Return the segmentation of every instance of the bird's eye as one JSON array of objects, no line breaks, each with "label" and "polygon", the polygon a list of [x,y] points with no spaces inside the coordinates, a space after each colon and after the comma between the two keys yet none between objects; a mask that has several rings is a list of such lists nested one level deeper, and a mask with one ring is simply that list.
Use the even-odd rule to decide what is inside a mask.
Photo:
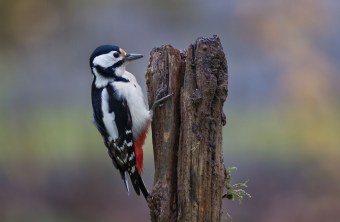
[{"label": "bird's eye", "polygon": [[113,55],[116,59],[117,58],[121,55],[117,52],[114,52]]}]

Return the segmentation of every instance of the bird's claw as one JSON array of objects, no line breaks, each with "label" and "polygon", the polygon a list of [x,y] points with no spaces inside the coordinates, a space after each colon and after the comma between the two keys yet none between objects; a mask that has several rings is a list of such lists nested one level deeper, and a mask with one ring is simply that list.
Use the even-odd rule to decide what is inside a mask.
[{"label": "bird's claw", "polygon": [[151,109],[153,112],[154,110],[157,106],[161,106],[163,105],[162,103],[167,99],[173,96],[175,94],[171,93],[165,96],[164,95],[167,90],[167,87],[162,83],[160,87],[160,88],[157,89],[156,94],[155,101]]},{"label": "bird's claw", "polygon": [[157,101],[161,99],[162,99],[163,95],[166,93],[167,89],[167,88],[162,82],[161,85],[157,90],[156,93],[155,101]]}]

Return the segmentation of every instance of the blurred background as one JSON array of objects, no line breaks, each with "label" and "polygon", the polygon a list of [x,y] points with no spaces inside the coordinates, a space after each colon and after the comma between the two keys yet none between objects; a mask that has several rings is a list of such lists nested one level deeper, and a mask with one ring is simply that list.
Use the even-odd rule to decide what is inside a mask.
[{"label": "blurred background", "polygon": [[[228,122],[223,131],[225,165],[238,167],[238,171],[233,173],[233,183],[250,179],[248,184],[252,199],[245,199],[241,205],[236,202],[225,200],[223,205],[224,215],[230,214],[234,221],[284,222],[289,221],[339,221],[340,203],[340,86],[340,25],[340,2],[335,0],[260,0],[256,1],[234,0],[141,1],[123,0],[73,1],[63,0],[0,0],[0,222],[33,221],[71,222],[86,221],[149,221],[148,207],[143,197],[137,197],[133,192],[128,196],[118,173],[112,165],[99,134],[91,122],[90,88],[92,77],[89,67],[89,56],[97,45],[106,43],[119,45],[127,51],[146,54],[145,58],[128,66],[130,71],[135,74],[145,90],[144,79],[149,53],[153,47],[169,44],[182,49],[186,48],[200,36],[207,37],[217,34],[220,38],[227,57],[229,68],[229,95],[224,107]],[[145,147],[146,164],[144,175],[147,186],[151,188],[153,181],[153,157],[150,135]]]}]

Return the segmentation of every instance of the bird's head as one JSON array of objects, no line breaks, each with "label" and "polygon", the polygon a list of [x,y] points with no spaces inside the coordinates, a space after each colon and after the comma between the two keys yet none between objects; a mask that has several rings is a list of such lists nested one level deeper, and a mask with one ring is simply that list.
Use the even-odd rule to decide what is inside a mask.
[{"label": "bird's head", "polygon": [[97,77],[100,75],[100,77],[109,78],[113,78],[122,76],[124,74],[126,65],[128,62],[144,57],[140,54],[127,54],[123,49],[113,45],[102,45],[97,47],[91,55],[90,60],[90,65],[92,73]]}]

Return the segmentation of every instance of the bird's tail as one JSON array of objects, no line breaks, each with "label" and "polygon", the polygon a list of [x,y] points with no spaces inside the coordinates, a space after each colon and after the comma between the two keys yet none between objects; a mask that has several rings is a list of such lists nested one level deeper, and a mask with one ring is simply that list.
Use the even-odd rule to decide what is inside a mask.
[{"label": "bird's tail", "polygon": [[126,174],[129,174],[131,182],[137,195],[140,195],[141,190],[146,200],[149,194],[149,193],[140,175],[139,171],[138,166],[136,163],[136,158],[134,152],[134,147],[132,146],[128,146],[126,143],[128,153],[126,158],[127,160],[123,166],[118,163],[117,158],[113,153],[111,147],[112,146],[107,146],[108,148],[109,154],[112,160],[113,165],[118,169],[119,169],[120,173],[125,185],[126,189],[129,195],[129,188]]},{"label": "bird's tail", "polygon": [[125,187],[127,191],[128,195],[130,194],[128,182],[127,175],[126,171],[120,171],[122,179],[123,179]]},{"label": "bird's tail", "polygon": [[137,195],[140,195],[140,191],[141,191],[145,198],[146,200],[149,194],[149,193],[140,175],[137,170],[133,171],[132,171],[128,169],[129,177],[130,175],[131,182]]},{"label": "bird's tail", "polygon": [[146,187],[145,186],[144,182],[140,175],[139,174],[139,178],[138,176],[140,190],[141,190],[146,200],[148,198],[149,194],[149,193]]},{"label": "bird's tail", "polygon": [[[127,173],[129,174],[131,182],[137,195],[140,195],[140,190],[145,198],[146,200],[149,195],[149,193],[140,174],[136,170],[133,172],[130,170],[126,171],[119,169],[121,176],[124,182],[125,187],[129,196],[130,192],[128,182]],[[115,163],[114,161],[113,163]]]}]

